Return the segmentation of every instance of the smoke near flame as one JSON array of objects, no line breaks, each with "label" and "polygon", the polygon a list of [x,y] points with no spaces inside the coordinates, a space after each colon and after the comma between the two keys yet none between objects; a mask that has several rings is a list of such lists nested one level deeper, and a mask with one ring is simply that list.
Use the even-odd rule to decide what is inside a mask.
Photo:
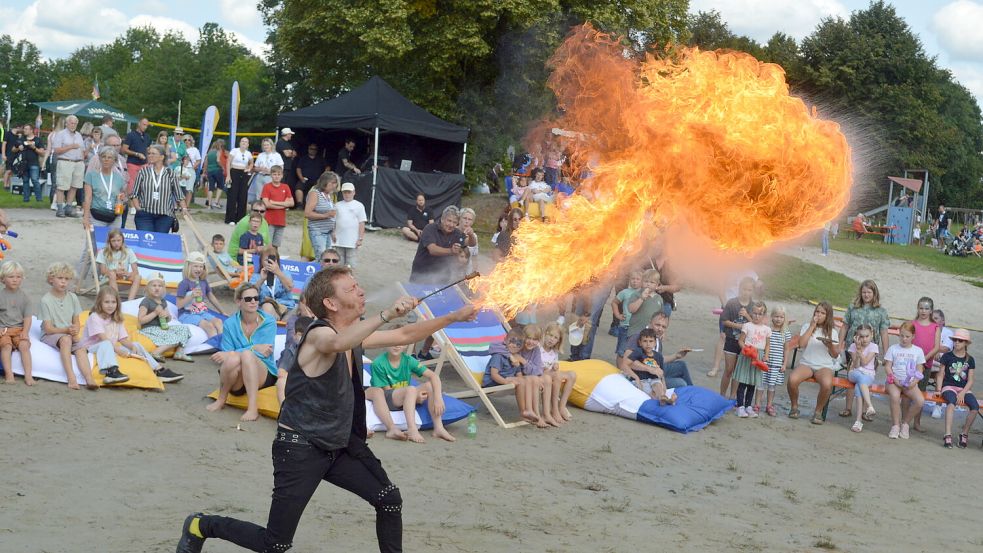
[{"label": "smoke near flame", "polygon": [[582,171],[588,174],[575,195],[566,199],[555,222],[524,222],[516,232],[512,254],[476,285],[483,294],[482,303],[494,305],[510,316],[529,304],[549,302],[618,269],[622,262],[650,249],[655,238],[672,226],[686,226],[718,250],[752,254],[776,242],[794,238],[821,227],[847,205],[851,183],[850,148],[836,123],[820,119],[800,100],[791,96],[781,68],[739,52],[678,49],[640,61],[626,58],[617,42],[586,25],[573,31],[551,60],[553,73],[550,79],[562,116],[542,122],[529,135],[542,137],[547,128],[563,128],[575,137],[563,142],[577,180]]}]

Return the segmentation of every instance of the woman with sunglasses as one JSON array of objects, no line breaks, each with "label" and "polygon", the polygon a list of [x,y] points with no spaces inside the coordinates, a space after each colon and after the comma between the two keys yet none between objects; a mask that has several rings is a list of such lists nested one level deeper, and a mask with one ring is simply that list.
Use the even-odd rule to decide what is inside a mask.
[{"label": "woman with sunglasses", "polygon": [[236,396],[247,395],[248,407],[241,417],[241,421],[255,421],[259,416],[257,401],[259,390],[276,384],[276,369],[273,357],[276,323],[274,319],[259,309],[260,290],[253,284],[245,284],[236,289],[235,296],[238,310],[225,321],[221,343],[221,350],[212,355],[211,360],[219,364],[220,386],[217,400],[206,407],[210,411],[217,411],[223,408],[230,393]]},{"label": "woman with sunglasses", "polygon": [[279,263],[279,258],[276,248],[272,246],[267,246],[261,250],[259,269],[253,276],[251,282],[260,290],[260,308],[276,320],[283,318],[287,313],[296,307],[297,303],[292,293],[293,281],[290,276],[284,273]]}]

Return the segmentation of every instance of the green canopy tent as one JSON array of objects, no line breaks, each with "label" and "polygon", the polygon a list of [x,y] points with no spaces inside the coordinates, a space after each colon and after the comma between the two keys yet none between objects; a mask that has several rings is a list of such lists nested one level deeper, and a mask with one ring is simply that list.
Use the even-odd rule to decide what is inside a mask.
[{"label": "green canopy tent", "polygon": [[67,100],[48,102],[34,102],[35,105],[45,110],[61,116],[75,115],[82,118],[100,119],[106,115],[110,115],[117,121],[125,121],[128,123],[135,123],[139,121],[139,118],[128,114],[120,110],[94,100]]}]

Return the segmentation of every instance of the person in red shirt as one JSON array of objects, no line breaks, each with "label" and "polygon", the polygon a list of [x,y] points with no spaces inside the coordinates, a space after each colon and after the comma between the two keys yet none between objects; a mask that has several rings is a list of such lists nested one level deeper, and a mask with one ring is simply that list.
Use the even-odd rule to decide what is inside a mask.
[{"label": "person in red shirt", "polygon": [[272,167],[270,172],[272,180],[263,187],[261,197],[267,208],[266,220],[270,227],[271,245],[278,248],[281,244],[286,224],[286,210],[294,206],[294,200],[289,186],[282,182],[283,174],[283,167],[278,165]]}]

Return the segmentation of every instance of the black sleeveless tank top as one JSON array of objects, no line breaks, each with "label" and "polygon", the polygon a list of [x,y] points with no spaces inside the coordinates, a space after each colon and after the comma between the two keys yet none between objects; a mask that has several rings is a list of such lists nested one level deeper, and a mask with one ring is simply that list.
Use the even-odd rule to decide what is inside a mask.
[{"label": "black sleeveless tank top", "polygon": [[340,449],[347,446],[352,435],[364,441],[366,437],[365,398],[362,383],[362,365],[363,349],[360,344],[351,350],[352,366],[350,377],[347,356],[342,352],[336,353],[335,362],[326,373],[313,378],[306,375],[300,365],[300,352],[310,331],[320,327],[334,328],[324,319],[316,319],[305,332],[298,346],[298,354],[289,370],[284,402],[281,407],[279,422],[293,429],[319,448],[326,450]]}]

